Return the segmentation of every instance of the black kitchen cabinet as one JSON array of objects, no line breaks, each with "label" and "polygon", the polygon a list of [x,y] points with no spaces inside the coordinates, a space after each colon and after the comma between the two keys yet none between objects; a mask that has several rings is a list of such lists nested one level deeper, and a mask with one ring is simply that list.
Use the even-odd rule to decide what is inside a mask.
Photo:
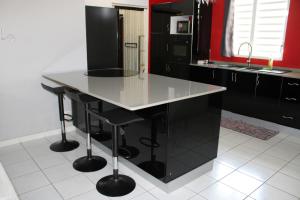
[{"label": "black kitchen cabinet", "polygon": [[220,69],[213,68],[199,67],[191,66],[190,69],[191,67],[190,72],[191,70],[190,80],[203,83],[216,85],[221,86],[226,86],[226,74],[224,70]]},{"label": "black kitchen cabinet", "polygon": [[152,6],[151,19],[152,19],[151,28],[151,56],[150,60],[151,66],[151,73],[157,74],[160,75],[165,75],[165,67],[168,61],[168,52],[167,50],[168,46],[170,22],[170,18],[173,14],[165,11],[165,5],[156,5]]},{"label": "black kitchen cabinet", "polygon": [[281,97],[280,100],[280,107],[278,115],[277,114],[280,125],[281,124],[300,129],[300,80],[297,79],[285,78],[283,80]]},{"label": "black kitchen cabinet", "polygon": [[173,63],[168,63],[166,66],[166,71],[165,75],[171,77],[180,79],[189,80],[190,80],[190,67],[189,65]]},{"label": "black kitchen cabinet", "polygon": [[224,109],[233,112],[246,115],[252,115],[253,111],[253,102],[255,99],[256,76],[258,74],[244,72],[240,72],[229,70],[224,70],[226,73],[227,80],[226,81],[227,91],[225,92],[223,105]]},{"label": "black kitchen cabinet", "polygon": [[268,75],[262,74],[258,74],[257,77],[256,91],[255,110],[257,110],[257,112],[255,112],[253,116],[257,118],[275,122],[278,122],[279,116],[278,107],[280,96],[282,81],[282,77],[278,76]]}]

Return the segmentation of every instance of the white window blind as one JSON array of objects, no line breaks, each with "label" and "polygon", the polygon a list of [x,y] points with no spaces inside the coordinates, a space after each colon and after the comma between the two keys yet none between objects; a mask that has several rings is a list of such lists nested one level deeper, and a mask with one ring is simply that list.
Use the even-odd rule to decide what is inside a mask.
[{"label": "white window blind", "polygon": [[[234,24],[233,39],[233,49],[234,55],[238,56],[238,50],[241,44],[245,42],[249,42],[253,48],[252,57],[261,58],[272,58],[276,60],[282,60],[283,53],[287,20],[289,8],[289,0],[235,0]],[[245,44],[241,49],[239,56],[248,56],[248,48]]]}]

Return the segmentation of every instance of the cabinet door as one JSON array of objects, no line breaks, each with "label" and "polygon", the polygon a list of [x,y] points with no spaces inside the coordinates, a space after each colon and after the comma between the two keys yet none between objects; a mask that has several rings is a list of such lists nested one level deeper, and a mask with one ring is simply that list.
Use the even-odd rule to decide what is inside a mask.
[{"label": "cabinet door", "polygon": [[279,122],[280,124],[300,129],[300,80],[296,79],[284,78],[283,81],[282,91],[281,95],[280,104],[280,109]]},{"label": "cabinet door", "polygon": [[152,7],[152,11],[151,16],[152,14],[151,33],[151,49],[150,56],[151,54],[150,61],[150,69],[151,73],[162,75],[165,75],[165,70],[167,62],[167,48],[170,23],[170,18],[171,14],[166,12],[160,11],[159,12],[161,5],[156,5]]},{"label": "cabinet door", "polygon": [[255,92],[256,80],[257,74],[252,73],[240,72],[235,71],[227,70],[227,83],[226,81],[227,90],[224,96],[224,109],[237,113],[247,115],[252,115],[253,111],[253,101],[255,97]]},{"label": "cabinet door", "polygon": [[257,80],[256,93],[256,107],[260,111],[256,113],[256,117],[262,119],[271,121],[276,122],[278,122],[280,114],[278,109],[280,97],[282,82],[282,77],[270,75],[258,74]]},{"label": "cabinet door", "polygon": [[213,79],[212,78],[213,74],[212,69],[207,68],[203,67],[191,66],[192,70],[191,71],[191,79],[192,81],[204,83],[211,84]]}]

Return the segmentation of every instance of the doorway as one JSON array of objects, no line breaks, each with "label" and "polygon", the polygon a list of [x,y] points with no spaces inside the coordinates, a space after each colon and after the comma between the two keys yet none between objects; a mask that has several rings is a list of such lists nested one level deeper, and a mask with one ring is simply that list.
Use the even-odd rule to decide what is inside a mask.
[{"label": "doorway", "polygon": [[145,58],[146,54],[145,47],[145,21],[144,19],[145,13],[144,9],[140,8],[116,7],[119,12],[119,43],[120,41],[119,48],[119,62],[125,70],[132,70],[141,72],[145,72]]}]

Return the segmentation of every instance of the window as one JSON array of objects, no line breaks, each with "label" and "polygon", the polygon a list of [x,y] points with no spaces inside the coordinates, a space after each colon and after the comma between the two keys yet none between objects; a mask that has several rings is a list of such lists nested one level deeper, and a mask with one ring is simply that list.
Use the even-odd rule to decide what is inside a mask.
[{"label": "window", "polygon": [[248,48],[246,44],[241,47],[240,55],[238,52],[240,45],[245,42],[249,42],[253,48],[252,56],[258,58],[272,58],[276,60],[282,60],[283,50],[285,38],[285,34],[288,14],[289,6],[289,0],[235,0],[234,24],[233,39],[233,51],[235,56],[248,56]]}]

